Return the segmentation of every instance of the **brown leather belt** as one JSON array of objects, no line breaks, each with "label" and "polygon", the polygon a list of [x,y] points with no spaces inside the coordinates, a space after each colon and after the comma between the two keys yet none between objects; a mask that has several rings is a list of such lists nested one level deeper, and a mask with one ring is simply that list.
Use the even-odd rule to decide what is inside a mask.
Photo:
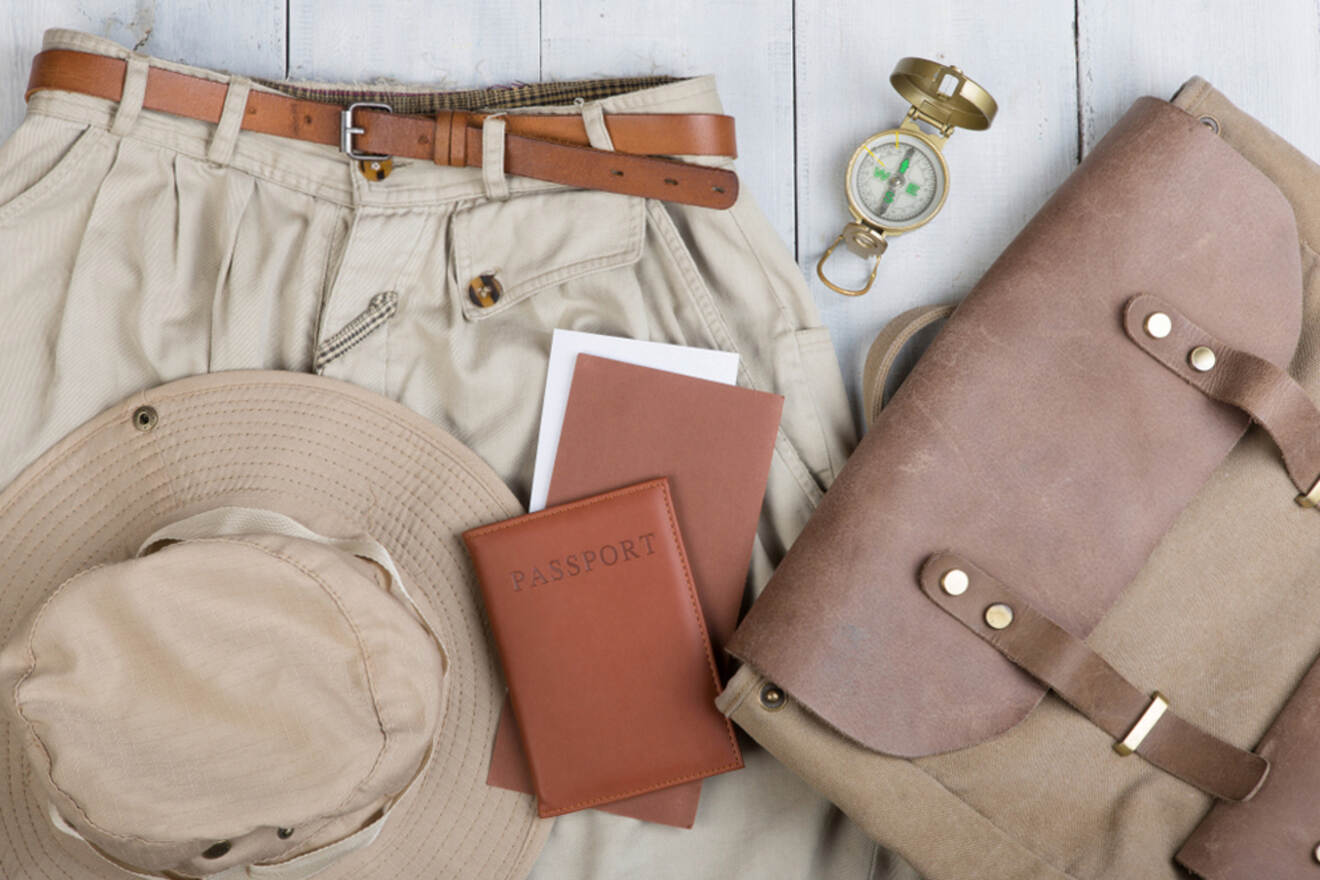
[{"label": "brown leather belt", "polygon": [[[604,120],[615,150],[592,149],[581,115],[503,114],[506,124],[504,168],[507,173],[573,186],[721,209],[736,202],[739,181],[733,172],[657,157],[663,155],[736,155],[733,117],[714,114],[606,114]],[[398,156],[430,160],[442,165],[479,168],[482,163],[482,122],[489,114],[445,110],[433,116],[394,114],[384,105],[356,103],[347,107],[255,90],[249,93],[241,129],[336,146],[357,160]],[[113,101],[121,99],[127,64],[124,60],[71,50],[46,50],[34,56],[26,97],[44,89],[78,92]],[[220,120],[229,84],[153,67],[149,68],[143,108],[216,124]]]}]

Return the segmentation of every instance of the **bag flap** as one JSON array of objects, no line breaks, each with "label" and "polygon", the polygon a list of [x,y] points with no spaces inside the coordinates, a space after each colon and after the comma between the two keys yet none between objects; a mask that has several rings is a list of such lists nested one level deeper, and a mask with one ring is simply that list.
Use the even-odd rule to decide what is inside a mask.
[{"label": "bag flap", "polygon": [[1272,182],[1195,118],[1162,100],[1143,98],[1124,116],[996,261],[948,322],[859,446],[730,644],[730,653],[751,664],[836,729],[873,750],[914,758],[970,746],[1008,729],[1029,714],[1045,689],[929,601],[917,586],[921,562],[934,551],[952,549],[993,571],[1075,635],[1085,637],[1140,567],[1174,518],[1243,434],[1247,417],[1214,402],[1152,360],[1123,335],[1123,304],[1138,292],[1156,293],[1222,339],[1286,367],[1299,338],[1301,313],[1300,249],[1292,209]]},{"label": "bag flap", "polygon": [[1255,880],[1264,876],[1276,880],[1312,880],[1320,869],[1320,801],[1316,794],[1320,789],[1320,662],[1310,669],[1255,751],[1271,762],[1271,771],[1260,791],[1250,800],[1240,803],[1218,802],[1175,856],[1178,862],[1205,880]]}]

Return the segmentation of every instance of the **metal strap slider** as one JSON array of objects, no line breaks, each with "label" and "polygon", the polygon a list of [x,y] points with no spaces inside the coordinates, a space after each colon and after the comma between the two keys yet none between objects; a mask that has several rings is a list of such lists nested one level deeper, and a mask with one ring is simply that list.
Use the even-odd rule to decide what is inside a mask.
[{"label": "metal strap slider", "polygon": [[1113,745],[1114,750],[1121,756],[1128,756],[1136,751],[1147,736],[1154,728],[1170,705],[1162,694],[1157,691],[1152,694],[1151,702],[1141,716],[1123,739]]}]

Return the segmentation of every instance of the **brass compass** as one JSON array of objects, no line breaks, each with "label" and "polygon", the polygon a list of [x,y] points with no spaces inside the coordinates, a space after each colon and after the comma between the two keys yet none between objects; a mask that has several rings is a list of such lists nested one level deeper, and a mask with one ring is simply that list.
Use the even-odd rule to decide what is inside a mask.
[{"label": "brass compass", "polygon": [[[823,283],[840,294],[855,296],[866,293],[875,281],[880,259],[887,246],[887,236],[895,236],[923,226],[939,212],[947,198],[949,171],[941,150],[955,127],[977,130],[989,128],[998,108],[991,95],[956,67],[916,57],[901,58],[890,75],[890,83],[911,105],[900,125],[871,136],[858,147],[849,161],[844,185],[853,222],[848,223],[817,262],[817,273]],[[824,264],[841,241],[856,255],[874,260],[867,284],[859,289],[847,289],[830,281],[824,273]]]}]

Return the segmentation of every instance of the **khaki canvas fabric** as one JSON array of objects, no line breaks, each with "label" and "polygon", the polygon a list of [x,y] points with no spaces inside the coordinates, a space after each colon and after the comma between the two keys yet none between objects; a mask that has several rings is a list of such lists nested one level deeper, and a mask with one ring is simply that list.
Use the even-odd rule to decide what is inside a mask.
[{"label": "khaki canvas fabric", "polygon": [[476,580],[462,549],[460,530],[518,512],[518,502],[476,454],[406,408],[349,384],[293,372],[232,371],[189,378],[132,395],[62,440],[0,494],[0,842],[0,875],[7,880],[126,880],[133,876],[349,880],[417,877],[522,880],[550,830],[531,798],[483,784],[503,692],[494,650],[485,630]]},{"label": "khaki canvas fabric", "polygon": [[[765,681],[751,666],[742,668],[720,700],[722,706],[742,727],[931,880],[1054,878],[1184,878],[1172,856],[1210,808],[1212,798],[1136,757],[1118,757],[1109,736],[1051,694],[1023,721],[999,737],[960,751],[909,761],[863,749],[793,703],[769,710],[759,697]],[[1297,625],[1320,615],[1320,596],[1312,583],[1320,552],[1320,520],[1294,503],[1295,492],[1275,448],[1262,430],[1252,429],[1166,534],[1140,573],[1086,641],[1133,681],[1153,683],[1184,717],[1232,743],[1253,744],[1260,738],[1320,651],[1315,627]],[[1232,104],[1203,80],[1192,79],[1172,102],[1210,126],[1278,185],[1293,207],[1299,231],[1305,301],[1301,342],[1289,370],[1314,398],[1320,399],[1320,283],[1312,241],[1320,234],[1320,167]]]},{"label": "khaki canvas fabric", "polygon": [[[130,99],[149,64],[260,90],[267,85],[133,54],[102,38],[69,31],[51,31],[44,45],[130,58],[128,98],[122,105],[82,95],[43,90],[32,97],[25,121],[0,149],[0,250],[10,256],[0,286],[6,421],[0,436],[0,485],[83,421],[136,391],[189,375],[236,369],[315,370],[401,402],[473,449],[526,502],[551,331],[558,327],[739,352],[739,384],[785,395],[786,401],[753,557],[752,588],[762,585],[847,457],[855,434],[835,354],[798,268],[746,191],[724,212],[568,188],[492,172],[398,159],[386,180],[369,181],[335,148],[239,131],[232,113],[215,126],[143,110]],[[694,830],[664,828],[592,811],[559,818],[532,877],[786,877],[863,878],[887,871],[888,861],[853,823],[762,750],[752,747],[746,769],[707,783]],[[713,79],[697,77],[620,90],[616,82],[576,105],[554,89],[523,91],[537,113],[582,113],[600,146],[607,147],[600,112],[721,113]],[[470,280],[494,274],[502,295],[488,308],[468,296]],[[300,94],[327,93],[338,103],[360,96],[351,85],[299,84]]]}]

